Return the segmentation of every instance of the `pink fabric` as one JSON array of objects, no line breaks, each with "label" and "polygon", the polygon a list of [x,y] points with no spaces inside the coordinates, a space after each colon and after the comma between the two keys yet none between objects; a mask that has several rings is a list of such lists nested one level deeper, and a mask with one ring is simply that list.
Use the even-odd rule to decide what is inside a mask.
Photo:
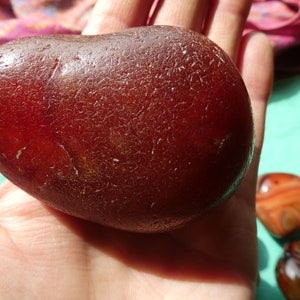
[{"label": "pink fabric", "polygon": [[26,36],[33,35],[61,33],[80,33],[85,25],[90,12],[96,1],[97,0],[0,0],[0,44],[10,40]]},{"label": "pink fabric", "polygon": [[279,52],[287,48],[300,44],[300,0],[257,0],[253,2],[248,20],[246,26],[247,30],[254,30],[263,32],[267,34],[274,45],[276,52]]}]

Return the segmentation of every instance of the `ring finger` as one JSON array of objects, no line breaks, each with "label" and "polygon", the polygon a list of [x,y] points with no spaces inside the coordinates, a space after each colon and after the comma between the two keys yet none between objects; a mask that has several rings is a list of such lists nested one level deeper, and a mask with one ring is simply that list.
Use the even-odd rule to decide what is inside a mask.
[{"label": "ring finger", "polygon": [[249,11],[251,6],[252,0],[211,0],[210,5],[205,23],[204,34],[206,35],[224,49],[231,58],[236,62],[240,42],[245,23],[247,19]]}]

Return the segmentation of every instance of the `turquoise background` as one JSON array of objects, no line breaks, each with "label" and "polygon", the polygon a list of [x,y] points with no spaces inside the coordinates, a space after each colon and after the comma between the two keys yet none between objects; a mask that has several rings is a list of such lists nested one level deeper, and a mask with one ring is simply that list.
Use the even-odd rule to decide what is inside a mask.
[{"label": "turquoise background", "polygon": [[[300,161],[299,157],[300,153],[300,75],[296,75],[287,79],[276,80],[273,89],[271,98],[268,106],[266,123],[265,142],[262,154],[259,172],[261,174],[269,172],[284,172],[293,173],[300,176]],[[273,238],[258,220],[258,234],[260,282],[257,291],[256,300],[264,300],[268,299],[277,300],[285,300],[277,286],[274,270],[278,259],[282,252],[282,246],[284,241]],[[0,173],[0,182],[5,179]]]},{"label": "turquoise background", "polygon": [[[268,105],[267,113],[265,137],[265,141],[262,153],[259,171],[259,175],[270,172],[286,172],[295,174],[300,176],[300,79],[300,75],[296,75],[292,77],[275,81],[270,101]],[[283,300],[285,299],[277,286],[275,275],[275,269],[277,261],[282,253],[282,245],[288,240],[277,239],[272,237],[261,223],[258,221],[259,270],[260,272],[260,282],[257,291],[256,300],[264,300],[268,299],[277,300]],[[292,238],[300,238],[295,236]]]}]

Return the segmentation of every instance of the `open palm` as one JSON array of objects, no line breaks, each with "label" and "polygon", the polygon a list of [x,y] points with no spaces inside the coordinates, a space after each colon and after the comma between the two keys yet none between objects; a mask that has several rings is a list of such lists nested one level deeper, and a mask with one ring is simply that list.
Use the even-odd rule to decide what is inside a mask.
[{"label": "open palm", "polygon": [[[160,234],[135,234],[107,228],[68,216],[46,206],[7,181],[0,188],[0,291],[1,299],[176,299],[253,299],[257,274],[257,255],[255,213],[255,191],[258,165],[263,136],[265,110],[272,80],[272,51],[266,38],[261,35],[250,35],[240,38],[251,1],[242,0],[198,1],[165,0],[158,8],[150,23],[184,26],[204,33],[225,49],[239,67],[247,86],[252,102],[256,126],[256,149],[253,161],[239,189],[228,202],[204,219],[196,221],[179,230]],[[98,1],[84,33],[89,34],[118,30],[131,26],[145,25],[152,1],[130,0],[126,1],[111,1],[105,6],[105,1]],[[128,16],[126,20],[120,16]],[[203,28],[198,24],[205,24]]]}]

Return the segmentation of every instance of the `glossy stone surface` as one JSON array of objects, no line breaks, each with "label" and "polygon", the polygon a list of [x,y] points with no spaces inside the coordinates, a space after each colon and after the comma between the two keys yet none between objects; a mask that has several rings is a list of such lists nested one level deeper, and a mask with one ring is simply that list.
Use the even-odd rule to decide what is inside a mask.
[{"label": "glossy stone surface", "polygon": [[278,284],[283,293],[288,300],[300,300],[300,241],[293,241],[287,244],[286,244],[284,248],[284,252],[282,256],[279,260],[276,267],[276,276]]},{"label": "glossy stone surface", "polygon": [[266,174],[259,179],[256,197],[256,209],[257,215],[260,220],[273,235],[280,237],[288,235],[300,228],[300,178],[296,175],[284,173],[269,173],[271,174]]},{"label": "glossy stone surface", "polygon": [[66,213],[105,225],[133,231],[149,232],[170,230],[204,214],[227,199],[238,185],[250,161],[253,145],[253,129],[252,114],[247,92],[238,70],[224,52],[211,41],[195,32],[167,26],[150,26],[130,29],[126,31],[109,35],[91,36],[75,36],[71,35],[32,37],[5,44],[0,48],[0,171],[8,178],[29,193],[48,204]]}]

